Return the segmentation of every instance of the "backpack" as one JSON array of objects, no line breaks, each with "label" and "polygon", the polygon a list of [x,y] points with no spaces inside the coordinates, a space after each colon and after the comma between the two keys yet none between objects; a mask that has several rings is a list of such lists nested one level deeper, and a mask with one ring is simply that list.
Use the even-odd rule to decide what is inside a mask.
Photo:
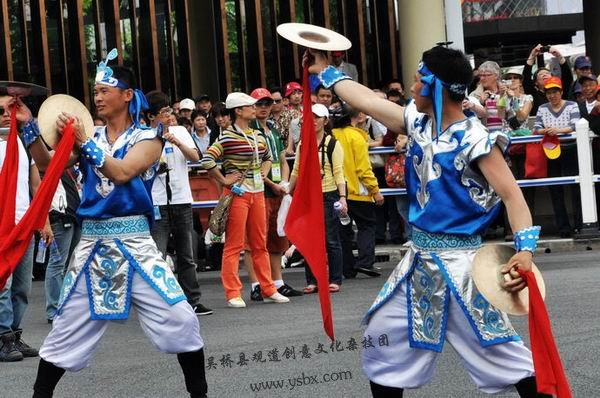
[{"label": "backpack", "polygon": [[385,177],[388,187],[393,188],[406,188],[405,173],[405,164],[406,156],[403,154],[390,155],[385,164]]},{"label": "backpack", "polygon": [[[321,165],[324,176],[324,155],[326,154],[328,160],[330,164],[332,176],[333,174],[333,153],[335,149],[335,146],[337,142],[336,138],[331,134],[329,135],[330,139],[328,143],[325,151],[323,147],[324,146],[320,145],[319,146],[319,150],[321,153]],[[324,135],[324,140],[326,140],[327,135]]]}]

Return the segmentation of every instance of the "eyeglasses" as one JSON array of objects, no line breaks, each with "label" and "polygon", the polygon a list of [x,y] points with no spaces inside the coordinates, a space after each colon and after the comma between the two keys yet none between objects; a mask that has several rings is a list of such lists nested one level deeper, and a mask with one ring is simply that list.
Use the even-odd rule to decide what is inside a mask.
[{"label": "eyeglasses", "polygon": [[272,103],[277,104],[282,103],[282,99],[277,99],[272,101],[274,102]]},{"label": "eyeglasses", "polygon": [[479,77],[482,78],[487,78],[495,75],[488,73],[484,73],[486,74],[479,74]]},{"label": "eyeglasses", "polygon": [[172,114],[173,114],[174,110],[172,108],[168,107],[169,108],[164,108],[159,111],[159,114],[163,116],[168,116]]},{"label": "eyeglasses", "polygon": [[256,103],[257,108],[258,107],[267,107],[273,105],[274,101],[272,100],[261,100]]}]

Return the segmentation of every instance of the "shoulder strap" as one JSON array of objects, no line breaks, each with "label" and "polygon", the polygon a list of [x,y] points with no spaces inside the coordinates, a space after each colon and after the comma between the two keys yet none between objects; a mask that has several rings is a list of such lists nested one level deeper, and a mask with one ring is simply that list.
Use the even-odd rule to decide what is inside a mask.
[{"label": "shoulder strap", "polygon": [[327,155],[330,165],[333,176],[333,153],[335,149],[335,146],[337,141],[333,135],[330,135],[330,138],[327,147]]}]

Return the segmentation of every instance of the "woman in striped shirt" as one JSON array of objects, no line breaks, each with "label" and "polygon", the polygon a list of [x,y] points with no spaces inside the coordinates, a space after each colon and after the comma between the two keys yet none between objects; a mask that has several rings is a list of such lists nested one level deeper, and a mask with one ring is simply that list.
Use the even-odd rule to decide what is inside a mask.
[{"label": "woman in striped shirt", "polygon": [[[238,274],[240,253],[243,249],[246,235],[247,235],[255,270],[265,302],[286,303],[289,299],[277,292],[271,277],[270,261],[266,245],[266,213],[264,195],[264,178],[271,168],[271,157],[265,137],[260,132],[250,128],[248,123],[255,118],[255,99],[243,93],[230,93],[226,100],[226,108],[230,109],[233,125],[222,132],[219,138],[208,148],[201,162],[202,167],[208,171],[210,176],[223,186],[225,195],[230,194],[232,185],[240,183],[243,193],[234,195],[231,205],[226,230],[226,238],[224,247],[221,276],[226,295],[227,305],[233,308],[244,308],[246,304],[241,297],[242,284]],[[225,176],[218,170],[216,161],[222,159],[222,166]]]}]

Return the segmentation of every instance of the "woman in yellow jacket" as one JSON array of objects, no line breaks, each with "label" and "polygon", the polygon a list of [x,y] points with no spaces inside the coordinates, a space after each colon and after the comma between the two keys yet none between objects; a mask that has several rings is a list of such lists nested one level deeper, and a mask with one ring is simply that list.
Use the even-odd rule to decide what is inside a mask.
[{"label": "woman in yellow jacket", "polygon": [[345,278],[355,278],[358,271],[374,278],[381,274],[374,269],[375,257],[375,240],[376,224],[375,205],[383,204],[384,199],[380,192],[377,180],[373,173],[369,159],[367,138],[369,133],[361,129],[354,127],[358,120],[359,112],[345,105],[341,116],[332,132],[342,147],[344,154],[344,172],[347,185],[347,200],[349,216],[356,222],[358,230],[357,238],[358,258],[354,258],[352,251],[352,243],[354,234],[351,223],[342,227],[341,233],[343,253],[343,273]]}]

